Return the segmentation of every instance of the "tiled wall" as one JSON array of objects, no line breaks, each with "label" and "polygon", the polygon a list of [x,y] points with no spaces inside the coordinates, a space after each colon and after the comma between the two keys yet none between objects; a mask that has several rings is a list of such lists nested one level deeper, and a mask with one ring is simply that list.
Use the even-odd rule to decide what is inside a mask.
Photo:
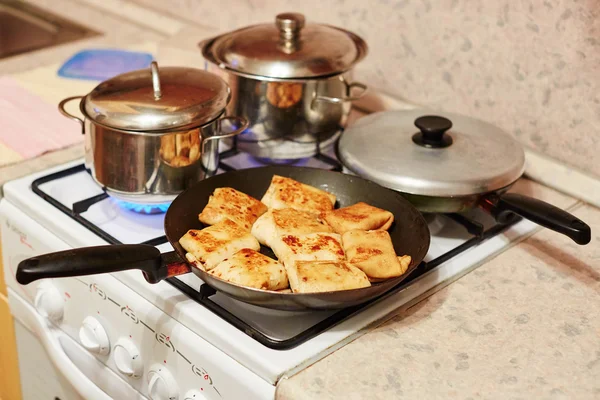
[{"label": "tiled wall", "polygon": [[357,77],[375,87],[417,103],[478,117],[496,124],[516,136],[526,145],[560,160],[600,176],[600,88],[600,0],[438,0],[383,0],[375,1],[353,0],[222,0],[218,2],[205,0],[132,0],[138,3],[205,26],[214,26],[216,31],[225,31],[252,23],[273,21],[276,13],[284,11],[304,12],[308,20],[339,25],[360,34],[370,45],[370,56],[359,66]]}]

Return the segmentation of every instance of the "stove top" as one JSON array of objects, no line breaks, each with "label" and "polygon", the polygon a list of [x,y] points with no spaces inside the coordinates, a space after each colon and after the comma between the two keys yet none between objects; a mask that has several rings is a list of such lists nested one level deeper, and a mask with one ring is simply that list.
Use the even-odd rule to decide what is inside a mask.
[{"label": "stove top", "polygon": [[[217,293],[192,274],[183,275],[155,285],[147,284],[138,271],[123,271],[112,275],[194,332],[267,381],[275,384],[281,376],[294,374],[362,334],[369,325],[388,318],[400,308],[415,302],[426,293],[459,278],[518,239],[532,232],[537,226],[527,221],[514,221],[510,224],[498,225],[486,212],[474,210],[465,214],[427,215],[432,237],[430,249],[424,261],[407,281],[374,301],[339,311],[291,312],[271,310],[246,304]],[[106,195],[94,182],[80,160],[6,184],[4,190],[6,199],[72,247],[125,243],[143,243],[153,245],[165,252],[173,250],[163,234],[164,213],[146,214],[143,209],[131,210]],[[261,166],[264,162],[234,148],[223,148],[219,174],[234,169]],[[296,161],[292,164],[331,169],[342,169],[331,150],[327,153]]]}]

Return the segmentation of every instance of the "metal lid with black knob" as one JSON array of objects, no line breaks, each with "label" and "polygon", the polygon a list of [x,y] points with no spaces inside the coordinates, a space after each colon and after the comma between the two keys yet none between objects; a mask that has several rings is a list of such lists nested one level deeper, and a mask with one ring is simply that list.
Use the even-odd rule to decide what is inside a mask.
[{"label": "metal lid with black knob", "polygon": [[346,168],[356,174],[398,191],[417,195],[445,197],[463,196],[494,191],[510,185],[520,177],[524,171],[525,159],[523,148],[515,139],[501,129],[489,123],[462,115],[422,109],[378,112],[362,118],[345,130],[338,144],[338,156]]}]

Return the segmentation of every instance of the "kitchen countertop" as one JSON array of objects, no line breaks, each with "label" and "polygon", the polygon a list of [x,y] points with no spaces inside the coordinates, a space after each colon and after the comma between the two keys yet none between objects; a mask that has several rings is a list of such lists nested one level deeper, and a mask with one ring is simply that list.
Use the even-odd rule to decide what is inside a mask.
[{"label": "kitchen countertop", "polygon": [[[565,237],[545,229],[487,262],[472,272],[422,301],[398,312],[393,318],[300,373],[280,383],[277,398],[286,400],[323,399],[399,399],[403,398],[518,399],[566,398],[589,399],[600,397],[600,239],[597,230],[600,226],[600,209],[584,205],[573,213],[592,226],[593,240],[588,246],[578,246]],[[558,205],[567,205],[569,197],[530,181],[524,180],[518,182],[532,194]]]}]

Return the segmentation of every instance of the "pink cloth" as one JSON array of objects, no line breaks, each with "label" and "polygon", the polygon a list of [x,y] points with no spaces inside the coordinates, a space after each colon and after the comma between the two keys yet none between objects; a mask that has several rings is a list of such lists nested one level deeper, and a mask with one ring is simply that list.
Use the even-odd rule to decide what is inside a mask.
[{"label": "pink cloth", "polygon": [[47,152],[65,147],[82,141],[81,126],[77,123],[68,119],[60,114],[56,104],[49,104],[41,98],[20,86],[16,80],[8,76],[0,77],[0,142],[25,158],[30,158]]}]

